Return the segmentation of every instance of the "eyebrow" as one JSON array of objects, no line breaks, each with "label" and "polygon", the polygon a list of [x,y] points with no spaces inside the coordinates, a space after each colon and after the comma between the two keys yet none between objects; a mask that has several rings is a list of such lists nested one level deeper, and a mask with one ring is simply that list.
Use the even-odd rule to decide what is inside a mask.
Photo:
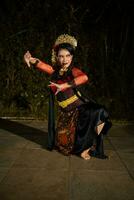
[{"label": "eyebrow", "polygon": [[[70,55],[72,54],[69,53],[64,56],[71,56]],[[57,55],[59,56],[63,56],[62,54]]]}]

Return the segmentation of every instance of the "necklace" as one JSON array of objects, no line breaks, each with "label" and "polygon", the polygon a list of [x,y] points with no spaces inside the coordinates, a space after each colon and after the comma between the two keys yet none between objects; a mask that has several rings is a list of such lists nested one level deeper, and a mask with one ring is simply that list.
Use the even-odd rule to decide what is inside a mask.
[{"label": "necklace", "polygon": [[66,68],[62,68],[59,70],[59,74],[62,76],[68,69],[68,67]]}]

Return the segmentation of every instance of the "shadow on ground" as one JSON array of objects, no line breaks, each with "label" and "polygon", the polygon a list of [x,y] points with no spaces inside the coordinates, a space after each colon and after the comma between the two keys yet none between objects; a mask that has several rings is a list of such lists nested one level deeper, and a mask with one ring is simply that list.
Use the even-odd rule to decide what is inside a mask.
[{"label": "shadow on ground", "polygon": [[0,128],[8,131],[19,136],[24,137],[24,138],[40,145],[45,149],[47,149],[47,132],[37,129],[33,127],[31,127],[25,124],[19,123],[15,121],[11,121],[6,119],[1,119],[0,117]]}]

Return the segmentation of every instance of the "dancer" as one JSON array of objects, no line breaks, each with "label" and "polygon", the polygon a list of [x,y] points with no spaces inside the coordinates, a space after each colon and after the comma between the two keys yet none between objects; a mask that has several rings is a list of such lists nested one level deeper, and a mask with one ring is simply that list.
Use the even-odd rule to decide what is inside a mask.
[{"label": "dancer", "polygon": [[[89,100],[87,101],[78,90],[77,86],[88,83],[88,76],[81,70],[73,65],[73,61],[74,55],[77,45],[77,41],[74,37],[67,34],[63,34],[58,37],[56,41],[52,50],[52,67],[39,59],[32,56],[28,50],[24,55],[24,59],[28,66],[34,65],[38,69],[50,75],[51,76],[51,80],[49,85],[50,89],[49,107],[48,130],[48,150],[56,149],[65,155],[75,154],[80,156],[87,161],[92,156],[104,159],[108,157],[104,154],[103,143],[103,135],[107,134],[108,131],[111,127],[111,122],[107,110],[101,105]],[[54,109],[54,103],[56,100],[58,108],[57,117],[57,123],[55,128]]]}]

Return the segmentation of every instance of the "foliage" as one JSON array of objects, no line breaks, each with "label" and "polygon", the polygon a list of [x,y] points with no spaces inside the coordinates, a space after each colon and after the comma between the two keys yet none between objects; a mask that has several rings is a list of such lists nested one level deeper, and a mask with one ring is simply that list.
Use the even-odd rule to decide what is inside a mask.
[{"label": "foliage", "polygon": [[133,34],[134,27],[133,22],[133,7],[131,1],[113,1],[109,0],[105,1],[91,1],[87,0],[81,1],[71,1],[59,0],[55,1],[49,0],[37,0],[21,1],[17,0],[13,1],[5,0],[0,8],[1,22],[0,43],[1,41],[0,54],[1,65],[0,70],[1,74],[0,79],[0,104],[1,116],[11,115],[12,116],[30,116],[46,118],[47,116],[49,91],[47,86],[50,78],[45,74],[34,69],[28,69],[23,60],[24,53],[28,50],[35,56],[49,63],[51,62],[51,49],[56,38],[63,33],[67,33],[76,37],[78,41],[78,48],[75,57],[75,65],[79,67],[88,74],[90,80],[89,84],[85,85],[83,88],[87,97],[91,98],[107,107],[110,113],[112,118],[121,119],[133,119],[133,99],[134,95],[133,62],[132,62],[134,45]]}]

